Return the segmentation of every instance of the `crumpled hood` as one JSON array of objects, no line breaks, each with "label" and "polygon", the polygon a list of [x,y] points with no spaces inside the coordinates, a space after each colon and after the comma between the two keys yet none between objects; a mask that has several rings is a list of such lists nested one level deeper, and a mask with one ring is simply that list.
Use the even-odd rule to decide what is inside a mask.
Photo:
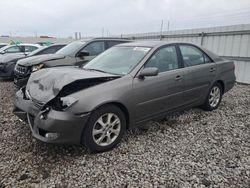
[{"label": "crumpled hood", "polygon": [[62,89],[65,86],[79,80],[83,81],[84,80],[88,82],[88,83],[97,78],[116,78],[121,76],[119,76],[114,75],[95,71],[87,70],[77,67],[58,67],[56,68],[51,68],[43,69],[34,73],[32,73],[27,84],[26,88],[29,92],[31,98],[44,104],[48,102],[52,99],[56,97]]},{"label": "crumpled hood", "polygon": [[18,63],[19,65],[26,66],[36,65],[43,62],[53,60],[64,59],[65,57],[64,55],[58,54],[43,54],[45,55],[40,55],[28,57],[24,59],[19,60]]},{"label": "crumpled hood", "polygon": [[7,63],[13,61],[15,61],[21,58],[25,57],[25,55],[23,54],[8,54],[0,56],[0,63]]}]

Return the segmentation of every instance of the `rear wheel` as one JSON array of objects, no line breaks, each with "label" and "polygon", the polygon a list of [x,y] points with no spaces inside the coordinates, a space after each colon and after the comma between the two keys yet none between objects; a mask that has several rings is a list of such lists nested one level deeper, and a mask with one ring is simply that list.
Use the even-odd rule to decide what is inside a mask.
[{"label": "rear wheel", "polygon": [[210,111],[217,109],[221,101],[223,92],[221,84],[217,83],[215,83],[211,88],[209,92],[205,102],[203,106],[201,107],[205,110]]},{"label": "rear wheel", "polygon": [[111,149],[115,147],[120,141],[121,140],[126,128],[126,120],[124,114],[121,109],[114,105],[107,105],[102,107],[101,107],[93,112],[89,120],[83,133],[83,142],[86,147],[91,151],[96,152],[103,152]]}]

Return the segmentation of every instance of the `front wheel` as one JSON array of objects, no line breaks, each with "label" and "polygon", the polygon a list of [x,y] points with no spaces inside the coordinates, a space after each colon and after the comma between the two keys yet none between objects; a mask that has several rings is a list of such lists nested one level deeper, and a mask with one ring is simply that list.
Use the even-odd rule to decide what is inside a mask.
[{"label": "front wheel", "polygon": [[107,105],[102,107],[101,107],[93,112],[91,115],[89,120],[84,130],[82,139],[84,144],[90,151],[97,152],[102,152],[107,151],[115,147],[120,141],[126,129],[126,120],[124,114],[121,109],[114,105]]},{"label": "front wheel", "polygon": [[215,83],[211,88],[209,92],[205,102],[203,106],[201,107],[205,110],[210,111],[217,109],[221,101],[223,92],[221,84],[217,83]]}]

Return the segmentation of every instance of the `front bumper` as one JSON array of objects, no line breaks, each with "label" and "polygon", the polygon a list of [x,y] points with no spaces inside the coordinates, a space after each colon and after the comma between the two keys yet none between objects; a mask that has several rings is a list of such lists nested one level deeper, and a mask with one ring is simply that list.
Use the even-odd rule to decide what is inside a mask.
[{"label": "front bumper", "polygon": [[81,115],[75,115],[68,112],[58,111],[52,110],[54,109],[40,110],[33,101],[24,99],[24,95],[21,89],[16,94],[15,102],[15,106],[13,112],[16,115],[21,119],[25,121],[29,124],[33,136],[37,139],[43,142],[49,143],[66,144],[77,144],[81,143],[81,139],[83,130],[86,123],[89,117],[89,113]]}]

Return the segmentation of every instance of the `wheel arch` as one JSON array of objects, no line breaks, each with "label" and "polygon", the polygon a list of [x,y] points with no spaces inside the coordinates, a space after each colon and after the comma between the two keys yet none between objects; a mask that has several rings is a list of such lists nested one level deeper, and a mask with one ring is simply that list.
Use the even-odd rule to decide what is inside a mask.
[{"label": "wheel arch", "polygon": [[99,105],[94,109],[93,110],[92,112],[98,109],[99,108],[100,108],[107,105],[114,105],[121,109],[125,116],[126,122],[126,129],[129,129],[130,121],[130,116],[128,110],[126,106],[120,102],[116,101],[108,101],[110,102],[106,102]]},{"label": "wheel arch", "polygon": [[224,94],[225,89],[225,85],[223,81],[222,80],[218,80],[214,82],[217,83],[221,85],[222,89],[222,94]]}]

